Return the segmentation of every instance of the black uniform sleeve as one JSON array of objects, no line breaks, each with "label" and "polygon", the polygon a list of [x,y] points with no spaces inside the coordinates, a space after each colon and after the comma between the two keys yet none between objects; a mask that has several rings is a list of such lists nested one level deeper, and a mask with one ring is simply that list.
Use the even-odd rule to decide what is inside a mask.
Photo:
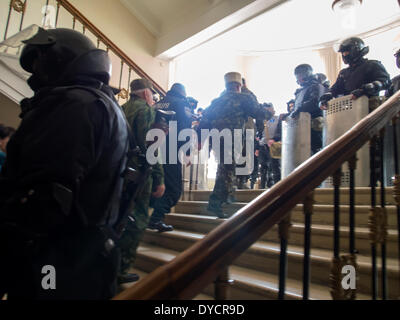
[{"label": "black uniform sleeve", "polygon": [[302,112],[307,112],[311,114],[313,116],[319,115],[319,113],[322,117],[322,112],[319,108],[319,100],[321,96],[325,93],[325,89],[322,85],[318,84],[314,84],[309,87],[309,88],[304,101],[297,111]]},{"label": "black uniform sleeve", "polygon": [[343,69],[339,74],[337,79],[335,83],[332,86],[329,91],[332,93],[333,97],[337,97],[345,92],[344,80],[343,73]]},{"label": "black uniform sleeve", "polygon": [[390,76],[383,65],[380,61],[372,60],[371,61],[371,73],[370,77],[369,82],[377,81],[381,82],[383,86],[382,86],[381,90],[389,89],[391,82]]}]

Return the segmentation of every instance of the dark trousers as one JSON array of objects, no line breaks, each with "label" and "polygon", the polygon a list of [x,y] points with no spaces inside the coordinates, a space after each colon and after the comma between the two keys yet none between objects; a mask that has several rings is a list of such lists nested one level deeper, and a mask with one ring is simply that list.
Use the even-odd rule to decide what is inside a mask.
[{"label": "dark trousers", "polygon": [[316,154],[318,152],[322,149],[322,131],[318,131],[311,129],[311,149],[312,155]]},{"label": "dark trousers", "polygon": [[154,208],[154,210],[149,223],[155,223],[159,221],[163,221],[166,213],[167,214],[170,212],[172,207],[176,205],[180,198],[182,193],[182,164],[178,162],[177,164],[163,164],[164,174],[164,180],[166,189],[164,195],[160,198],[156,199],[152,198],[150,206]]},{"label": "dark trousers", "polygon": [[264,190],[266,186],[271,188],[275,184],[281,180],[281,170],[280,159],[275,159],[271,157],[268,146],[261,146],[259,151],[260,173],[261,180],[260,183],[260,188]]}]

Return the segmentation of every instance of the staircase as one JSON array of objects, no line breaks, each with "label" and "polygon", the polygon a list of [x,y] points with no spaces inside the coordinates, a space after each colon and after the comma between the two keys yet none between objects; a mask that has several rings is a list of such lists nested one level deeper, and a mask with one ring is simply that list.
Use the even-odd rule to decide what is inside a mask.
[{"label": "staircase", "polygon": [[[175,231],[162,233],[147,230],[138,252],[134,271],[144,277],[158,267],[168,262],[203,237],[224,220],[211,215],[206,209],[210,191],[191,191],[190,201],[180,201],[173,212],[166,216],[166,223],[174,225]],[[280,242],[277,225],[266,233],[243,254],[235,262],[229,269],[230,278],[234,280],[229,292],[230,299],[248,300],[277,299],[278,285]],[[312,217],[312,234],[310,299],[319,300],[331,300],[329,280],[333,251],[333,189],[316,189],[314,209]],[[356,241],[358,270],[357,275],[357,300],[371,300],[371,265],[368,221],[370,194],[369,188],[356,188]],[[303,250],[304,236],[304,217],[302,205],[297,205],[292,214],[288,253],[288,276],[286,282],[286,299],[302,299]],[[399,273],[396,208],[392,193],[392,188],[387,188],[386,195],[388,217],[387,266],[388,299],[399,299]],[[340,244],[343,254],[347,254],[349,243],[348,215],[349,207],[348,189],[344,188],[340,190],[341,208],[341,217]],[[265,190],[241,190],[236,192],[237,203],[227,206],[223,209],[232,214],[259,195]],[[195,299],[212,299],[214,287],[210,285]],[[184,199],[189,199],[189,194],[185,194]],[[380,259],[378,259],[378,268],[380,271]]]}]

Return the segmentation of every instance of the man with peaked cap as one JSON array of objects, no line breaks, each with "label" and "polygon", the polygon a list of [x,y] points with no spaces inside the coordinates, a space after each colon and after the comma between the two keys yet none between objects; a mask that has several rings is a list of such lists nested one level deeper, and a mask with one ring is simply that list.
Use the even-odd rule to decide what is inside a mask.
[{"label": "man with peaked cap", "polygon": [[[141,190],[141,194],[137,198],[135,205],[125,230],[118,244],[121,250],[121,267],[118,279],[120,284],[138,280],[138,276],[128,272],[135,262],[137,249],[147,227],[150,219],[149,214],[149,205],[151,197],[158,198],[162,196],[165,190],[163,170],[161,163],[157,163],[151,166],[151,173],[146,177]],[[140,149],[140,155],[135,155],[129,159],[129,165],[140,170],[145,170],[148,165],[142,161],[147,161],[145,158],[148,146],[146,142],[146,136],[150,129],[154,127],[156,119],[156,111],[152,106],[154,105],[153,96],[154,91],[152,82],[147,79],[136,79],[131,82],[131,97],[129,101],[122,106],[124,112],[131,129],[133,143],[132,144]]]},{"label": "man with peaked cap", "polygon": [[[209,107],[205,109],[198,130],[205,129],[216,129],[220,132],[225,129],[230,130],[233,138],[235,129],[243,129],[248,117],[254,118],[262,123],[265,118],[269,119],[271,115],[269,112],[259,106],[258,102],[250,95],[241,93],[242,79],[240,73],[234,72],[230,72],[224,76],[226,89],[219,98],[214,99]],[[214,189],[209,199],[208,210],[214,213],[220,218],[224,218],[228,217],[222,212],[222,204],[230,202],[233,197],[233,180],[235,176],[235,156],[233,150],[233,140],[231,150],[225,150],[229,159],[224,158],[224,149],[225,141],[221,138],[219,152],[220,156]],[[215,145],[214,140],[211,144]]]},{"label": "man with peaked cap", "polygon": [[8,293],[8,299],[31,300],[52,299],[61,300],[87,300],[110,299],[116,294],[116,277],[120,257],[113,239],[113,227],[119,216],[119,202],[123,183],[122,174],[125,168],[128,148],[128,137],[126,123],[112,89],[108,84],[110,79],[111,62],[107,52],[97,49],[90,39],[76,31],[62,28],[45,30],[40,27],[36,34],[26,41],[20,57],[20,63],[23,69],[33,74],[27,82],[34,92],[34,96],[21,101],[21,124],[7,145],[7,158],[0,176],[0,301],[4,293]]}]

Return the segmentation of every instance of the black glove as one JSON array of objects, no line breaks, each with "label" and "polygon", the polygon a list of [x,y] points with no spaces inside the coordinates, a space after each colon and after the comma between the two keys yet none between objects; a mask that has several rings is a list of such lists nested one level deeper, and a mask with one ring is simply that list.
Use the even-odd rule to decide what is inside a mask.
[{"label": "black glove", "polygon": [[333,96],[331,92],[328,92],[324,94],[320,97],[319,102],[320,100],[319,105],[320,108],[323,105],[327,105],[328,101],[329,101],[334,98],[333,97]]},{"label": "black glove", "polygon": [[350,93],[357,98],[361,97],[361,96],[365,95],[364,89],[361,88],[359,89],[354,90]]},{"label": "black glove", "polygon": [[296,111],[291,112],[289,116],[292,118],[294,118],[298,117],[298,116],[300,112],[299,110],[294,110]]}]

